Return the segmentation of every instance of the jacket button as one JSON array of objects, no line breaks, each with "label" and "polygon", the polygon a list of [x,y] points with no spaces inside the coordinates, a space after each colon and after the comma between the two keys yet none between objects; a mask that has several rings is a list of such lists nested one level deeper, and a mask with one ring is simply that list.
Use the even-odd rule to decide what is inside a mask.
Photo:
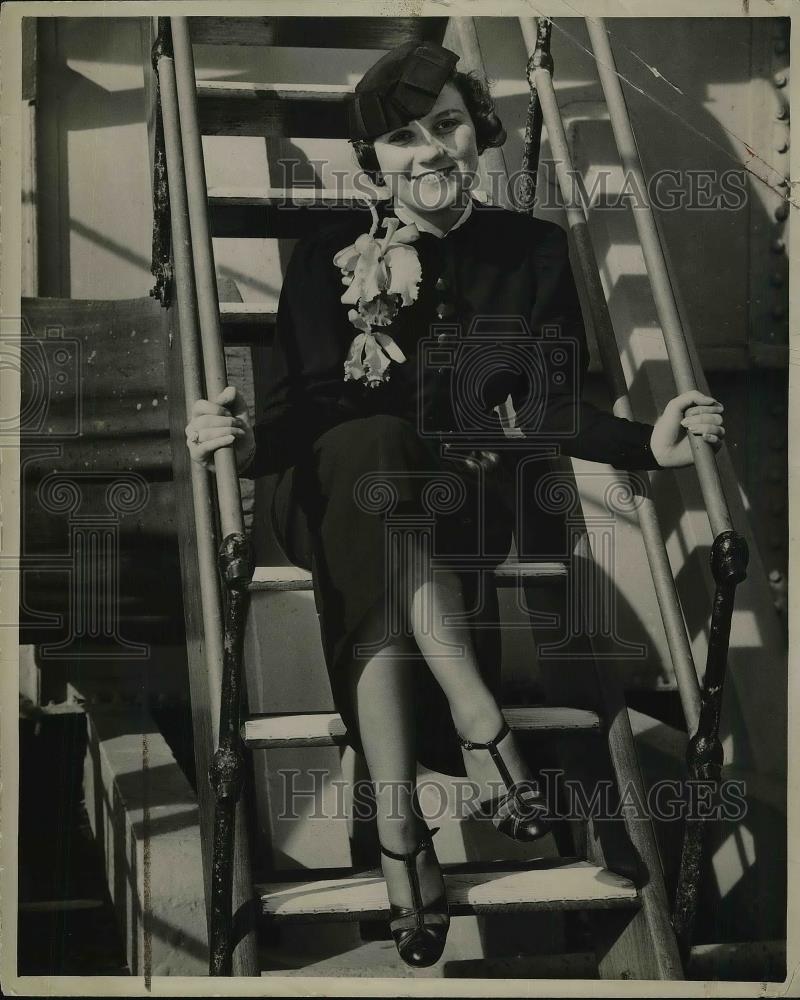
[{"label": "jacket button", "polygon": [[453,315],[455,308],[451,302],[440,302],[436,308],[436,314],[439,319],[444,319]]}]

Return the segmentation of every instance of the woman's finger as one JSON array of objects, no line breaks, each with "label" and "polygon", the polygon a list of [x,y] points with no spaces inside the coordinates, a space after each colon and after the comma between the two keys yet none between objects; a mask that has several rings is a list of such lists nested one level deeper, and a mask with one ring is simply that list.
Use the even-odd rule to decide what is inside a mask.
[{"label": "woman's finger", "polygon": [[718,404],[717,400],[696,390],[690,390],[680,394],[669,401],[664,410],[671,409],[682,412],[688,407],[692,405],[711,405]]},{"label": "woman's finger", "polygon": [[216,442],[223,438],[234,437],[242,437],[246,434],[243,429],[236,427],[212,427],[197,431],[197,439],[196,443]]},{"label": "woman's finger", "polygon": [[192,417],[210,414],[222,416],[225,415],[230,415],[228,410],[222,406],[204,399],[199,399],[194,402],[192,409]]},{"label": "woman's finger", "polygon": [[721,426],[723,423],[723,418],[721,414],[717,413],[702,413],[685,416],[680,422],[684,426],[695,423],[709,423]]},{"label": "woman's finger", "polygon": [[202,464],[213,455],[216,450],[234,443],[235,439],[233,435],[228,435],[223,437],[214,439],[210,441],[201,442],[194,446],[191,450],[193,460],[198,461]]},{"label": "woman's finger", "polygon": [[721,413],[724,409],[721,403],[713,406],[699,405],[692,406],[686,409],[683,416],[689,416],[706,413]]},{"label": "woman's finger", "polygon": [[221,427],[227,428],[236,427],[243,427],[244,423],[241,419],[227,415],[203,415],[194,417],[186,427],[187,432],[190,432],[206,428]]},{"label": "woman's finger", "polygon": [[694,422],[690,421],[681,424],[690,432],[696,435],[709,434],[724,436],[725,432],[724,427],[704,421],[696,421]]}]

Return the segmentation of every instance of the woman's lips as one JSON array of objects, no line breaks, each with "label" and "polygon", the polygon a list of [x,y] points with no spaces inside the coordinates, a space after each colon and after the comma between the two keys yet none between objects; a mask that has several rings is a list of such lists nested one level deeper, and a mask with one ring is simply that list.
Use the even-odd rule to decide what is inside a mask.
[{"label": "woman's lips", "polygon": [[457,169],[453,166],[431,171],[427,171],[418,175],[415,179],[418,181],[441,180],[446,179]]}]

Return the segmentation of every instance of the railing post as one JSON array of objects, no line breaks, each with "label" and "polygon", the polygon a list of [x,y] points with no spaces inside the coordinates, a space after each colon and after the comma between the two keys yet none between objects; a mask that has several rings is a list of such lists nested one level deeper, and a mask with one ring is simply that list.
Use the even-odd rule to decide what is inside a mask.
[{"label": "railing post", "polygon": [[[716,537],[711,552],[711,566],[716,585],[698,730],[691,738],[688,751],[689,777],[690,781],[708,786],[713,797],[720,782],[723,759],[723,751],[719,736],[723,687],[725,678],[730,630],[736,586],[746,578],[748,548],[743,536],[731,531]],[[696,911],[698,887],[702,876],[702,853],[708,817],[700,814],[692,815],[690,811],[685,824],[679,877],[673,919],[673,923],[684,962],[688,961],[691,947],[691,935]]]},{"label": "railing post", "polygon": [[[716,786],[722,766],[722,750],[719,741],[719,726],[733,606],[736,586],[746,578],[748,553],[745,538],[733,529],[711,445],[690,434],[696,470],[713,537],[712,566],[716,583],[698,730],[690,741],[687,756],[689,776],[697,775]],[[586,23],[623,168],[632,179],[641,196],[632,209],[672,370],[679,394],[696,388],[691,361],[646,185],[643,170],[606,27],[602,18],[587,18]],[[701,871],[703,840],[706,823],[698,817],[688,817],[673,922],[680,939],[684,954],[688,953]]]},{"label": "railing post", "polygon": [[[209,766],[209,779],[216,796],[209,896],[210,971],[212,975],[259,975],[254,934],[250,924],[252,893],[246,829],[236,822],[237,804],[243,780],[243,759],[240,748],[239,725],[243,639],[252,570],[249,543],[244,533],[237,469],[232,447],[215,452],[216,480],[223,539],[219,551],[219,573],[227,593],[224,623],[222,619],[218,577],[212,554],[214,520],[208,473],[191,463],[204,632],[208,651],[208,720],[194,718],[219,745]],[[170,196],[172,239],[183,358],[187,417],[202,392],[203,373],[208,394],[217,395],[227,383],[220,330],[213,257],[207,219],[207,200],[201,141],[197,123],[194,69],[186,18],[170,18],[171,38],[163,33],[157,52]],[[234,935],[234,908],[246,927]],[[197,312],[200,316],[200,337],[197,328]],[[196,731],[195,740],[204,736]]]}]

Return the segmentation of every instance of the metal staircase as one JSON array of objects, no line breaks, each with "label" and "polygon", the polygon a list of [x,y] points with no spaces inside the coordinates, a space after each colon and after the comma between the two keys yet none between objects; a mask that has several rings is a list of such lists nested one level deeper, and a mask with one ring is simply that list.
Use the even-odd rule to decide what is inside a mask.
[{"label": "metal staircase", "polygon": [[[196,82],[192,44],[317,47],[321,49],[387,48],[412,38],[437,40],[460,52],[466,69],[483,68],[474,24],[470,18],[157,18],[153,56],[157,77],[152,129],[156,213],[154,267],[163,304],[178,311],[170,402],[176,481],[181,509],[195,512],[179,526],[198,775],[210,772],[217,802],[205,785],[199,789],[213,975],[258,975],[255,911],[274,924],[373,920],[388,918],[387,892],[379,871],[298,870],[254,884],[249,858],[247,822],[240,795],[244,770],[242,749],[297,750],[341,745],[344,731],[340,718],[329,713],[253,716],[239,728],[244,625],[251,596],[312,589],[305,572],[251,565],[232,450],[217,451],[215,479],[187,461],[183,428],[195,398],[217,394],[226,384],[223,345],[268,343],[278,301],[255,304],[218,302],[211,238],[215,236],[297,238],[321,224],[320,202],[358,211],[354,195],[317,189],[233,191],[205,187],[201,135],[345,137],[344,87]],[[447,866],[443,869],[453,915],[585,910],[590,917],[599,974],[605,978],[681,979],[684,972],[651,821],[625,813],[625,824],[595,819],[573,831],[578,857]],[[590,789],[601,779],[645,797],[624,697],[611,668],[596,666],[588,634],[573,637],[571,651],[586,662],[565,672],[563,659],[541,660],[548,704],[504,710],[512,729],[556,744],[567,772]],[[693,775],[712,781],[718,776],[718,709],[734,590],[747,561],[726,512],[709,448],[697,445],[698,468],[723,552],[714,653],[717,689],[701,695],[652,505],[647,498],[638,511],[674,659],[690,734],[705,712],[708,724],[690,762]],[[590,580],[594,565],[587,532],[566,562],[507,562],[493,574],[497,587],[520,587],[543,618],[533,625],[537,642],[553,638],[553,622],[564,620],[569,582],[578,573]],[[558,115],[552,88],[547,21],[520,19],[531,58],[528,69],[533,96],[526,167],[534,179],[543,116],[557,161],[568,155],[559,141]],[[622,417],[632,414],[580,207],[568,204],[568,217],[591,298],[603,359]],[[685,886],[679,926],[685,958],[693,908],[692,893]],[[693,830],[687,842],[696,869],[703,830]],[[504,167],[499,149],[485,153],[483,168]],[[288,199],[309,201],[307,208],[281,209]]]}]

